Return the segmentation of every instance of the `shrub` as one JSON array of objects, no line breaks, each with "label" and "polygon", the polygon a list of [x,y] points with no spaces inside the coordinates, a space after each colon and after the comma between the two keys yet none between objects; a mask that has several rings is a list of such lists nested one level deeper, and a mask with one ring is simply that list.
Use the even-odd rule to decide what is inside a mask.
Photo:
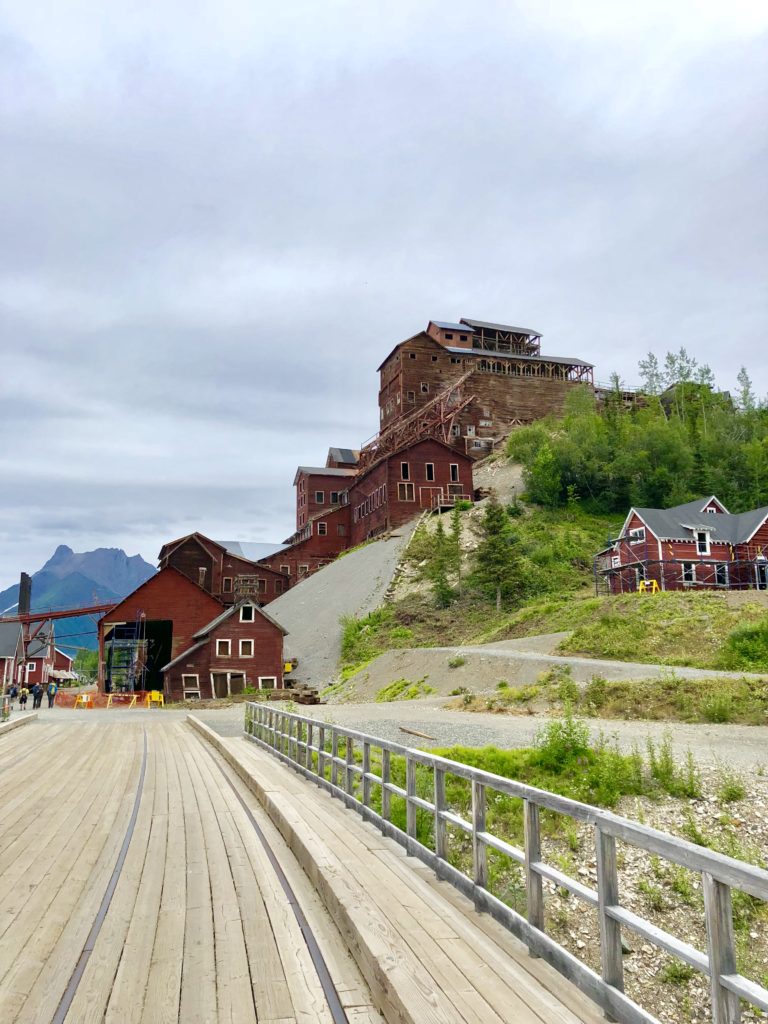
[{"label": "shrub", "polygon": [[730,721],[733,714],[732,700],[729,694],[715,694],[703,701],[701,707],[701,713],[704,720],[710,723],[722,724]]},{"label": "shrub", "polygon": [[725,641],[722,658],[724,667],[752,671],[761,671],[768,670],[768,615],[763,620],[755,624],[742,626],[732,632]]},{"label": "shrub", "polygon": [[507,680],[501,679],[497,684],[497,690],[505,690],[509,688],[509,684]]},{"label": "shrub", "polygon": [[448,660],[448,667],[452,669],[458,668],[462,666],[466,663],[466,658],[460,655],[458,655]]},{"label": "shrub", "polygon": [[744,777],[729,767],[721,764],[718,774],[718,784],[717,795],[721,803],[728,803],[742,800],[746,795],[746,787]]},{"label": "shrub", "polygon": [[449,692],[449,696],[458,696],[464,694],[468,694],[470,691],[465,687],[461,686],[455,688]]}]

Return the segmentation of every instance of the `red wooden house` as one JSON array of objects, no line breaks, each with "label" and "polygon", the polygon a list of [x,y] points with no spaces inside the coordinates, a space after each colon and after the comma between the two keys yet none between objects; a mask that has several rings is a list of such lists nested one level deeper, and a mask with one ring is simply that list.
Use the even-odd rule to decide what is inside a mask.
[{"label": "red wooden house", "polygon": [[655,581],[660,590],[699,589],[751,589],[768,590],[768,507],[732,515],[715,495],[666,509],[631,508],[619,536],[595,558],[596,581],[608,592],[615,593],[637,590],[642,581]]},{"label": "red wooden house", "polygon": [[15,680],[19,682],[18,667],[22,663],[23,656],[22,629],[20,622],[4,622],[0,619],[0,685],[4,693]]},{"label": "red wooden house", "polygon": [[102,617],[98,624],[99,650],[99,686],[104,692],[142,690],[163,690],[163,667],[193,645],[195,633],[222,613],[223,604],[183,573],[167,565]]},{"label": "red wooden house", "polygon": [[349,503],[351,510],[351,547],[390,529],[397,528],[425,510],[448,506],[461,499],[471,500],[473,496],[472,458],[435,438],[425,438],[413,442],[376,463],[357,477],[349,490]]},{"label": "red wooden house", "polygon": [[294,477],[294,485],[296,489],[296,530],[300,531],[317,514],[342,503],[342,496],[358,471],[353,467],[321,467],[299,466]]},{"label": "red wooden house", "polygon": [[245,597],[252,598],[263,605],[281,595],[290,585],[290,579],[271,566],[243,556],[241,544],[236,551],[233,545],[215,541],[196,532],[163,545],[159,555],[159,568],[173,567],[218,600],[227,605]]},{"label": "red wooden house", "polygon": [[287,632],[254,601],[244,600],[225,610],[194,633],[191,644],[162,668],[167,693],[186,699],[222,698],[241,693],[247,688],[260,689],[283,688],[283,637]]},{"label": "red wooden house", "polygon": [[55,637],[54,622],[46,621],[28,643],[23,664],[23,673],[19,676],[27,686],[31,687],[38,683],[45,687],[54,668],[55,660]]}]

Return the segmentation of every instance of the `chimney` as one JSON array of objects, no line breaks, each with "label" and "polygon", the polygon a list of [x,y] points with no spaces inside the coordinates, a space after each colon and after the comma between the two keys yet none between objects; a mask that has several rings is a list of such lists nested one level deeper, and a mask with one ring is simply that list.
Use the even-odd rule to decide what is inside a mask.
[{"label": "chimney", "polygon": [[22,572],[20,578],[18,604],[18,615],[29,615],[31,608],[31,603],[32,581],[31,577],[26,573]]}]

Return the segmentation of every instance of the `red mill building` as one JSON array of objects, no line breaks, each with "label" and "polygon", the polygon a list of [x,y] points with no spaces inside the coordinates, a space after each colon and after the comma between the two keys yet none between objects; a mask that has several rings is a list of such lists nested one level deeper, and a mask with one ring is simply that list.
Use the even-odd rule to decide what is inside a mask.
[{"label": "red mill building", "polygon": [[425,330],[398,344],[381,364],[379,400],[381,438],[407,427],[430,432],[431,421],[444,420],[446,408],[454,409],[448,443],[476,458],[488,453],[496,440],[503,438],[511,428],[561,411],[568,392],[579,383],[594,386],[592,365],[576,358],[541,355],[539,331],[463,318],[457,323],[430,321]]}]

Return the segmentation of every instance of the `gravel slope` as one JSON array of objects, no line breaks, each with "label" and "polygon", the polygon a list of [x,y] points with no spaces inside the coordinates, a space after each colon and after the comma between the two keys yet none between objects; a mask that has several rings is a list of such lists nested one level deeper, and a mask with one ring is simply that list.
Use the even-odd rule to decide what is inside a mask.
[{"label": "gravel slope", "polygon": [[402,551],[413,529],[413,524],[408,524],[386,538],[373,542],[333,562],[269,604],[267,611],[289,632],[285,642],[286,657],[298,657],[299,665],[294,677],[302,682],[321,687],[332,681],[337,674],[341,635],[340,617],[347,614],[366,615],[380,605],[396,571]]}]

